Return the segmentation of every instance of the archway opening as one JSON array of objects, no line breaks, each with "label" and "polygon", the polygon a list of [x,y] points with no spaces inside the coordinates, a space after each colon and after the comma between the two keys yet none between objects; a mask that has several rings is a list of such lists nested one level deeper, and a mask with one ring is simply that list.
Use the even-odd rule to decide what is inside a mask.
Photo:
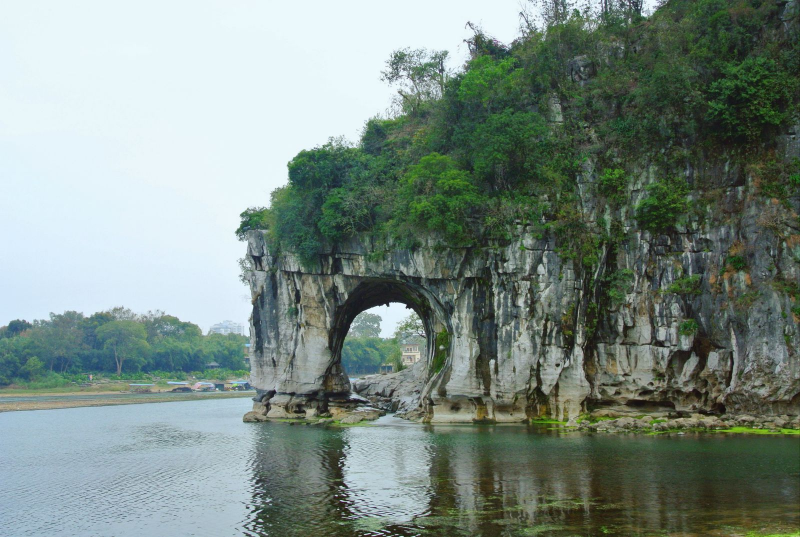
[{"label": "archway opening", "polygon": [[355,317],[344,340],[341,353],[341,364],[345,372],[351,379],[373,374],[399,372],[420,362],[425,351],[427,338],[420,318],[414,311],[399,303],[393,303],[387,306],[378,306],[362,312]]},{"label": "archway opening", "polygon": [[[353,291],[343,305],[337,308],[329,335],[329,345],[332,352],[331,371],[343,369],[350,377],[369,373],[392,372],[408,367],[414,367],[421,373],[419,378],[426,378],[434,355],[434,347],[437,334],[447,330],[445,312],[436,298],[422,286],[412,283],[393,280],[376,279],[363,281]],[[375,319],[378,314],[369,310],[390,304],[401,304],[405,306],[406,315],[398,333],[393,333],[382,342],[347,343],[347,350],[343,352],[347,340],[373,336],[379,332],[383,319]],[[365,362],[372,354],[370,371],[366,371]],[[361,360],[354,359],[353,351],[363,352]],[[381,361],[376,371],[374,363]],[[351,327],[355,328],[355,333],[350,335]],[[371,347],[372,352],[364,348]]]}]

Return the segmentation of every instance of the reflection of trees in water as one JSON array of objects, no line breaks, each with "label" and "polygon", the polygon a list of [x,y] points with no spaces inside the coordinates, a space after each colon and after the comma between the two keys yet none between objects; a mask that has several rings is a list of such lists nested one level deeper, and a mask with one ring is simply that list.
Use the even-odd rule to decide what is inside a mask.
[{"label": "reflection of trees in water", "polygon": [[251,456],[251,463],[253,471],[249,520],[243,525],[249,535],[291,535],[324,530],[349,515],[343,483],[342,470],[344,455],[344,443],[341,436],[319,428],[276,423],[260,427]]},{"label": "reflection of trees in water", "polygon": [[[743,526],[772,518],[797,525],[800,519],[795,507],[800,488],[796,478],[784,472],[770,480],[744,478],[756,474],[763,445],[727,439],[718,440],[638,437],[532,434],[524,427],[441,427],[399,426],[335,430],[267,423],[259,432],[252,456],[253,471],[251,516],[244,526],[251,535],[519,535],[548,530],[553,534],[598,534],[602,526],[621,535],[664,530],[681,533],[709,533],[723,523]],[[776,468],[787,458],[785,449],[774,452]]]}]

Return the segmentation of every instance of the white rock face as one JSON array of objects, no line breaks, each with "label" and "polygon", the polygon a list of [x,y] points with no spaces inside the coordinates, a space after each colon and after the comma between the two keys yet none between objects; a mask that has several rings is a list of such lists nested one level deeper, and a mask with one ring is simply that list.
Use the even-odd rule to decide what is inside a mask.
[{"label": "white rock face", "polygon": [[[432,238],[414,251],[393,249],[391,243],[376,245],[367,237],[356,237],[321,254],[317,267],[304,268],[292,253],[271,254],[260,233],[251,232],[247,249],[255,268],[250,277],[253,305],[251,332],[254,352],[251,379],[269,417],[295,417],[326,412],[333,398],[347,398],[352,388],[338,361],[341,347],[352,319],[363,310],[391,302],[403,302],[420,314],[429,335],[427,352],[412,373],[370,381],[358,391],[398,399],[404,411],[414,411],[430,422],[521,421],[538,415],[567,420],[590,408],[646,408],[654,410],[707,410],[796,415],[800,412],[800,328],[791,308],[796,305],[783,284],[800,282],[800,266],[791,254],[800,237],[773,234],[756,225],[762,208],[753,201],[738,218],[716,226],[689,224],[695,230],[656,236],[646,232],[630,232],[622,248],[602,252],[603,264],[589,272],[558,255],[553,237],[537,238],[529,229],[519,228],[513,240],[502,246],[443,248]],[[628,269],[633,275],[620,300],[610,301],[603,285],[610,273]],[[735,273],[724,264],[735,244],[745,244],[748,269]],[[670,292],[669,285],[693,275],[701,276],[695,292]],[[726,190],[732,204],[740,203],[739,186]],[[698,323],[695,331],[685,329],[686,319]],[[436,339],[446,344],[437,357]]]}]

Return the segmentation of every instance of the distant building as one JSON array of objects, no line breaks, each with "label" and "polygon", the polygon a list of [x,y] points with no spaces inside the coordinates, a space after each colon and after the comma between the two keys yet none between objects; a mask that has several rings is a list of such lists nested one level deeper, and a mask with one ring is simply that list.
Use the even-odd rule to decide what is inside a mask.
[{"label": "distant building", "polygon": [[228,335],[229,334],[236,334],[244,336],[244,325],[240,323],[236,323],[229,320],[227,320],[220,323],[218,323],[212,326],[209,331],[209,334],[215,333],[216,334]]},{"label": "distant building", "polygon": [[422,352],[421,349],[424,348],[425,343],[425,339],[418,336],[412,336],[401,341],[402,361],[403,366],[407,367],[419,362],[422,356]]}]

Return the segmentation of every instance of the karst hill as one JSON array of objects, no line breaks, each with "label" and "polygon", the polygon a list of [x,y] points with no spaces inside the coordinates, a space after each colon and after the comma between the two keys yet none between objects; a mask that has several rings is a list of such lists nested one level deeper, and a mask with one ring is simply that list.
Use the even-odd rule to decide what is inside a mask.
[{"label": "karst hill", "polygon": [[397,50],[387,62],[384,79],[398,88],[396,116],[369,120],[357,145],[339,140],[299,153],[289,164],[289,184],[273,192],[269,208],[244,211],[239,234],[247,242],[246,273],[252,290],[253,383],[259,390],[257,410],[272,416],[313,416],[354,399],[339,359],[350,321],[363,310],[389,302],[403,302],[419,314],[427,330],[427,353],[421,365],[377,388],[396,398],[408,416],[431,421],[519,421],[538,416],[565,419],[598,407],[719,413],[800,414],[800,75],[800,8],[796,0],[672,0],[645,18],[628,4],[591,12],[547,12],[547,25],[524,24],[521,36],[511,44],[499,43],[478,27],[469,41],[470,60],[458,70],[448,70],[444,52]]}]

